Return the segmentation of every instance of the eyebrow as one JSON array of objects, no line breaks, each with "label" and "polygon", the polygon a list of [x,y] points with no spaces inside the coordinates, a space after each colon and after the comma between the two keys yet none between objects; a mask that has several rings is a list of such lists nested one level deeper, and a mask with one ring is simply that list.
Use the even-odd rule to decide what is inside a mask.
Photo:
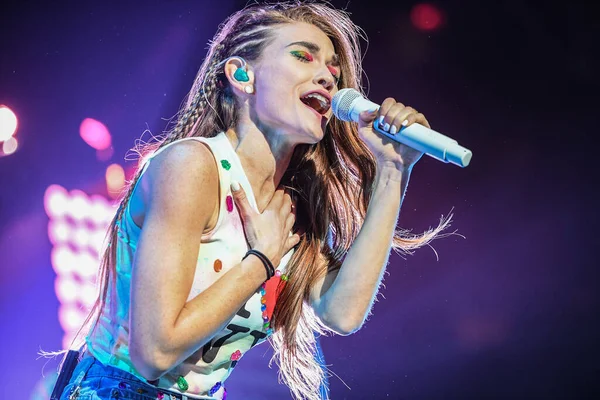
[{"label": "eyebrow", "polygon": [[[302,41],[299,41],[288,44],[286,48],[291,46],[296,45],[302,46],[306,48],[310,51],[314,53],[319,53],[321,49],[318,45],[312,42]],[[339,66],[340,64],[339,57],[337,54],[333,54],[331,63],[335,66]]]}]

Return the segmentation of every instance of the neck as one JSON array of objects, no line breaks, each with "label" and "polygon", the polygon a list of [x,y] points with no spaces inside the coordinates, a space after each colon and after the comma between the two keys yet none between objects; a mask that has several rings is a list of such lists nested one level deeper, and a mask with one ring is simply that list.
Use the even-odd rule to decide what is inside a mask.
[{"label": "neck", "polygon": [[292,157],[295,145],[282,139],[286,136],[263,129],[259,129],[253,122],[241,122],[233,129],[229,129],[226,134],[239,158],[253,190],[259,211],[263,212],[272,198],[275,191],[278,187],[284,174],[288,167]]}]

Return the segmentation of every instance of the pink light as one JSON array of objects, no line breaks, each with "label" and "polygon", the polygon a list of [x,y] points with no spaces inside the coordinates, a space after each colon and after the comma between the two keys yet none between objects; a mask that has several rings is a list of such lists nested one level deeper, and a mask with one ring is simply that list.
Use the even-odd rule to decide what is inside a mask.
[{"label": "pink light", "polygon": [[75,271],[77,275],[86,281],[90,282],[94,281],[99,269],[99,265],[100,261],[98,258],[94,257],[88,252],[80,252],[77,256],[77,266]]},{"label": "pink light", "polygon": [[74,252],[67,246],[60,246],[54,247],[51,252],[51,260],[55,271],[59,277],[65,277],[78,276],[81,280],[89,282],[94,282],[99,268],[99,258],[94,256],[87,251],[79,252]]},{"label": "pink light", "polygon": [[413,24],[417,29],[425,31],[432,31],[437,29],[441,26],[443,18],[442,13],[438,8],[430,4],[422,3],[423,4],[418,4],[413,7],[410,14],[410,17]]},{"label": "pink light", "polygon": [[51,243],[56,246],[56,245],[65,243],[68,241],[71,234],[71,230],[69,225],[63,218],[58,220],[50,220],[48,227],[48,233]]},{"label": "pink light", "polygon": [[92,234],[90,238],[89,247],[94,250],[97,255],[100,256],[104,249],[106,238],[107,232],[104,230],[97,230],[92,233]]},{"label": "pink light", "polygon": [[97,195],[93,195],[90,197],[91,205],[89,212],[89,219],[93,222],[100,228],[104,231],[110,222],[111,222],[115,212],[115,207],[108,202],[105,198]]},{"label": "pink light", "polygon": [[79,221],[84,219],[88,215],[91,205],[86,194],[79,190],[74,190],[70,192],[71,200],[69,203],[69,208],[70,214],[75,220]]},{"label": "pink light", "polygon": [[[3,105],[0,108],[0,141],[5,141],[9,139],[13,136],[16,131],[18,124],[17,118],[13,111],[9,108]],[[10,154],[5,151],[4,151],[5,154]]]},{"label": "pink light", "polygon": [[71,250],[66,246],[54,246],[51,252],[51,261],[55,271],[59,275],[66,275],[71,273],[77,266],[77,260],[75,256]]},{"label": "pink light", "polygon": [[66,213],[68,208],[69,203],[68,194],[66,190],[61,186],[57,185],[50,185],[46,190],[44,196],[44,204],[47,215],[51,218],[55,219],[63,217]]},{"label": "pink light", "polygon": [[63,348],[69,348],[74,338],[75,334],[79,329],[87,317],[89,310],[85,309],[81,309],[73,304],[66,305],[62,305],[59,310],[59,320],[65,332],[63,339]]},{"label": "pink light", "polygon": [[[95,282],[99,268],[102,247],[105,246],[106,232],[115,212],[116,206],[102,196],[96,195],[89,196],[81,190],[68,191],[59,185],[50,185],[44,195],[44,206],[49,217],[48,234],[53,246],[51,253],[52,266],[57,275],[55,282],[55,292],[61,304],[59,311],[59,319],[64,331],[63,342],[65,347],[70,345],[75,333],[87,316],[87,313],[96,301],[97,293]],[[73,251],[74,247],[80,251]]]},{"label": "pink light", "polygon": [[111,146],[111,136],[106,126],[101,122],[91,118],[85,118],[80,125],[80,135],[85,142],[93,148],[97,150],[104,150]]},{"label": "pink light", "polygon": [[97,298],[98,293],[95,285],[91,283],[86,283],[82,289],[80,293],[80,299],[87,309],[91,309]]},{"label": "pink light", "polygon": [[80,327],[83,322],[85,318],[85,314],[77,309],[74,305],[63,304],[59,310],[59,320],[65,332],[71,332],[76,331]]},{"label": "pink light", "polygon": [[[78,331],[76,330],[72,331],[66,331],[63,337],[62,344],[62,348],[67,349],[71,347],[75,334]],[[79,328],[80,327],[76,328],[79,329]]]},{"label": "pink light", "polygon": [[62,304],[74,303],[77,299],[78,295],[78,286],[77,282],[72,279],[67,275],[58,276],[55,281],[55,290],[58,298]]},{"label": "pink light", "polygon": [[85,226],[79,226],[75,229],[73,237],[73,242],[76,246],[80,248],[84,248],[87,247],[90,240],[90,235],[88,231]]}]

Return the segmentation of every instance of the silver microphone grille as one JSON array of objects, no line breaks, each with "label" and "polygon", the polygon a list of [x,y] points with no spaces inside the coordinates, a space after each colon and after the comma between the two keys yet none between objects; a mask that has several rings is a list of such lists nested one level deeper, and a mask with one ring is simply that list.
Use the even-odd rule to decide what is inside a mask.
[{"label": "silver microphone grille", "polygon": [[344,121],[351,122],[350,109],[352,102],[358,98],[362,97],[361,93],[356,90],[352,88],[346,88],[342,89],[335,94],[332,100],[332,109],[335,116],[339,119]]}]

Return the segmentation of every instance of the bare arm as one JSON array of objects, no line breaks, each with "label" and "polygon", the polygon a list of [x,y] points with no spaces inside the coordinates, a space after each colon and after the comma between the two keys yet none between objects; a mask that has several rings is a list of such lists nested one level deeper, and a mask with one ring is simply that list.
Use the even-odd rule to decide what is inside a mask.
[{"label": "bare arm", "polygon": [[146,207],[143,225],[134,263],[131,286],[130,335],[130,356],[137,370],[149,380],[156,379],[197,350],[225,326],[238,310],[252,295],[265,278],[265,269],[257,258],[249,257],[229,270],[226,275],[190,301],[187,301],[195,271],[201,236],[216,209],[219,188],[217,167],[209,149],[201,143],[190,141],[174,145],[155,158],[145,175],[144,194]]},{"label": "bare arm", "polygon": [[367,210],[364,224],[348,252],[339,271],[331,272],[317,283],[311,293],[311,304],[319,318],[330,328],[343,335],[352,333],[359,329],[368,315],[382,279],[388,260],[395,228],[398,219],[401,202],[409,180],[410,169],[398,169],[394,166],[385,166],[378,169],[372,198]]},{"label": "bare arm", "polygon": [[415,122],[430,127],[424,115],[413,108],[400,103],[390,97],[385,99],[380,108],[374,111],[361,113],[358,124],[359,135],[375,157],[377,164],[377,172],[374,183],[372,197],[361,229],[347,254],[339,271],[328,274],[317,283],[311,292],[311,303],[316,313],[324,323],[332,329],[342,334],[349,334],[359,329],[366,318],[376,295],[387,264],[401,205],[413,166],[423,154],[405,145],[388,140],[373,129],[373,120],[382,118],[380,125],[390,133],[398,132],[402,126],[409,126]]}]

